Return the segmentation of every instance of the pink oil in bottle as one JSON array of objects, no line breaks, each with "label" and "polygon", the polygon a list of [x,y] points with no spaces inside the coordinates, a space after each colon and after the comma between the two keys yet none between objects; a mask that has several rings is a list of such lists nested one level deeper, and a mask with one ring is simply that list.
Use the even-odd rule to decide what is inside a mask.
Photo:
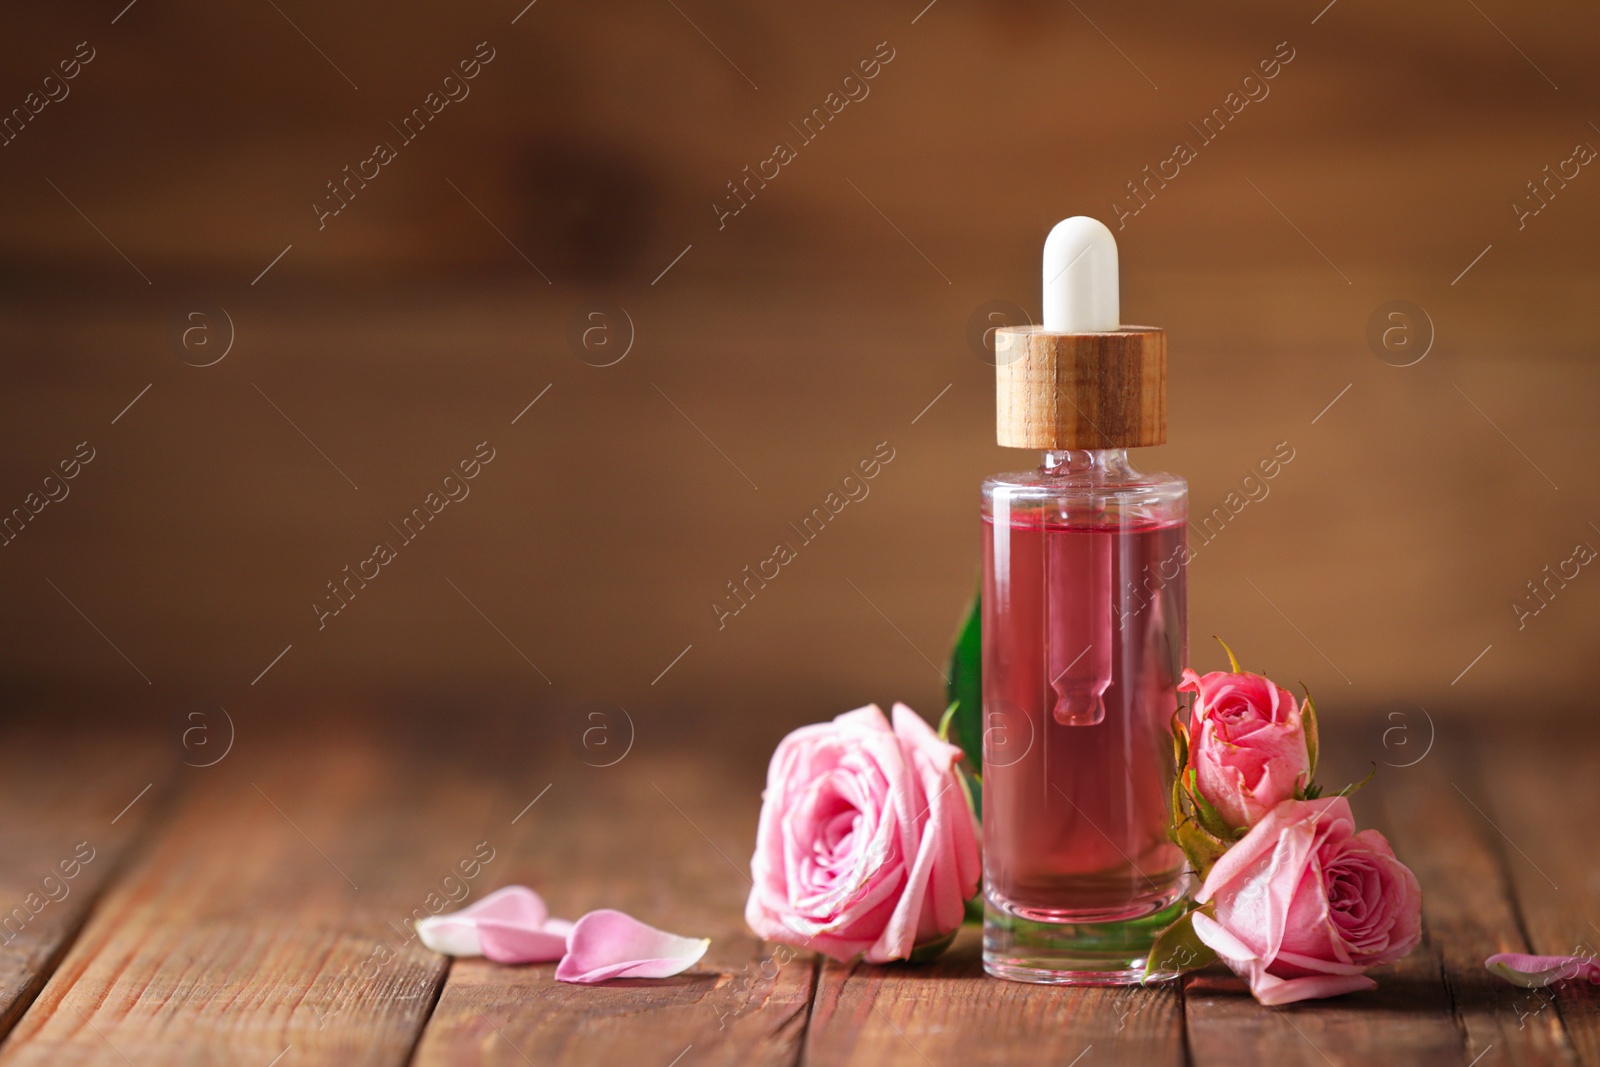
[{"label": "pink oil in bottle", "polygon": [[1182,487],[1162,494],[1160,483],[1140,490],[1100,484],[1054,490],[1047,479],[1030,478],[1025,486],[990,480],[983,523],[984,855],[987,911],[985,964],[991,973],[1029,981],[1120,982],[1142,976],[1148,944],[1188,888],[1184,859],[1167,835],[1173,764],[1170,725],[1185,648],[1186,554]]}]

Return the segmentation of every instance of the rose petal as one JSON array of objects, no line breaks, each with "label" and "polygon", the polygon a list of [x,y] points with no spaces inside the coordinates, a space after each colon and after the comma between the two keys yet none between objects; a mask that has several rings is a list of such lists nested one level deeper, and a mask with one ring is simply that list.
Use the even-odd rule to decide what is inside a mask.
[{"label": "rose petal", "polygon": [[[912,782],[918,783],[920,813],[914,817],[911,829],[921,837],[900,898],[881,936],[863,956],[871,964],[909,958],[917,945],[936,941],[961,926],[965,900],[976,891],[975,876],[969,884],[957,885],[964,862],[958,844],[957,822],[964,819],[971,837],[971,816],[954,769],[961,749],[940,740],[923,719],[902,702],[893,705],[893,728],[902,745]],[[970,847],[976,852],[975,837]]]},{"label": "rose petal", "polygon": [[454,956],[484,956],[498,963],[546,962],[559,959],[566,951],[567,933],[572,924],[550,918],[545,903],[537,893],[525,886],[508,886],[489,894],[474,904],[457,912],[420,919],[415,924],[420,939],[428,949]]},{"label": "rose petal", "polygon": [[680,937],[649,926],[620,911],[601,909],[582,916],[572,928],[568,941],[568,951],[556,969],[556,979],[567,982],[593,984],[620,977],[645,978],[663,978],[676,975],[688,969],[701,959],[709,947],[710,940]]},{"label": "rose petal", "polygon": [[1288,979],[1280,979],[1262,970],[1251,975],[1251,991],[1256,1000],[1264,1006],[1275,1007],[1308,999],[1323,998],[1358,991],[1376,988],[1376,981],[1363,975],[1321,975]]},{"label": "rose petal", "polygon": [[432,951],[458,957],[475,957],[483,954],[476,923],[457,920],[446,916],[424,917],[416,921],[415,928],[424,946]]},{"label": "rose petal", "polygon": [[1201,904],[1217,900],[1216,919],[1242,940],[1247,941],[1255,954],[1269,963],[1277,958],[1298,890],[1316,855],[1321,840],[1334,833],[1341,840],[1349,837],[1354,821],[1346,798],[1331,797],[1312,801],[1284,801],[1218,859],[1195,898]]},{"label": "rose petal", "polygon": [[1252,949],[1203,912],[1195,912],[1192,917],[1193,930],[1199,939],[1214,950],[1229,968],[1249,981],[1251,994],[1264,1006],[1278,1006],[1308,999],[1328,997],[1377,987],[1374,980],[1360,973],[1360,968],[1338,967],[1346,973],[1321,974],[1285,979],[1270,974]]},{"label": "rose petal", "polygon": [[1583,956],[1547,956],[1511,953],[1501,953],[1489,957],[1485,963],[1489,971],[1513,984],[1529,988],[1545,987],[1560,981],[1583,977],[1594,983],[1600,983],[1600,960]]},{"label": "rose petal", "polygon": [[1193,913],[1191,921],[1194,933],[1200,940],[1214,951],[1237,972],[1236,963],[1241,967],[1259,959],[1254,950],[1205,913],[1197,911]]},{"label": "rose petal", "polygon": [[[486,921],[481,923],[478,930],[483,955],[491,961],[504,964],[517,964],[545,962],[561,959],[568,949],[568,936],[565,930],[527,928],[512,924]],[[560,920],[550,920],[551,924],[567,925]]]},{"label": "rose petal", "polygon": [[535,925],[541,924],[549,918],[548,908],[540,895],[527,886],[512,885],[500,888],[486,895],[478,901],[459,911],[435,917],[440,920],[492,919],[497,921],[525,923]]}]

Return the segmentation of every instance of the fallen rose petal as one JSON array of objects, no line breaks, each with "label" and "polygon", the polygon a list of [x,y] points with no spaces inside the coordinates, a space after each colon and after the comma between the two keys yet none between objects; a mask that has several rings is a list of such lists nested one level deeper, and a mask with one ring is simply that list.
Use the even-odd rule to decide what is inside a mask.
[{"label": "fallen rose petal", "polygon": [[461,957],[479,956],[483,954],[476,924],[470,921],[459,921],[445,917],[430,917],[417,920],[415,928],[424,946],[430,950],[452,956]]},{"label": "fallen rose petal", "polygon": [[1547,956],[1511,953],[1499,953],[1486,959],[1486,969],[1510,983],[1527,988],[1541,988],[1561,981],[1583,977],[1594,983],[1600,983],[1600,960],[1583,956]]},{"label": "fallen rose petal", "polygon": [[676,975],[690,968],[702,958],[709,947],[710,939],[685,938],[656,929],[620,911],[604,909],[586,913],[573,925],[568,940],[568,951],[557,967],[555,977],[561,981],[593,985],[613,978],[663,978]]},{"label": "fallen rose petal", "polygon": [[[547,929],[528,929],[513,925],[487,921],[480,924],[479,933],[483,956],[491,961],[504,964],[517,964],[558,961],[567,951],[568,939],[566,933]],[[549,920],[553,926],[561,920]]]},{"label": "fallen rose petal", "polygon": [[475,904],[456,912],[420,919],[415,924],[418,935],[427,948],[453,956],[484,956],[498,963],[546,962],[560,959],[566,950],[568,932],[573,924],[549,917],[546,905],[537,893],[525,886],[508,886],[489,894]]}]

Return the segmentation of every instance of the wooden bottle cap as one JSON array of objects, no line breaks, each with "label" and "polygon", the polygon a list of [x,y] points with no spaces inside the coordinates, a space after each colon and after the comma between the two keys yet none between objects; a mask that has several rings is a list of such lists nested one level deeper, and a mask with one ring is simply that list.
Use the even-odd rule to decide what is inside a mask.
[{"label": "wooden bottle cap", "polygon": [[1031,327],[1001,327],[995,337],[997,384],[997,441],[1003,446],[1038,450],[1125,448],[1164,444],[1166,439],[1166,341],[1163,329],[1127,325],[1113,332],[1059,333]]}]

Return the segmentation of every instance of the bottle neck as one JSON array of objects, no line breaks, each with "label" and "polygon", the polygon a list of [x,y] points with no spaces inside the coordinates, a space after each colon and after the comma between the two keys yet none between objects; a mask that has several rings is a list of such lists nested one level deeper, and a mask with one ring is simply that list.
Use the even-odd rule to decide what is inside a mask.
[{"label": "bottle neck", "polygon": [[1089,450],[1049,450],[1043,453],[1039,473],[1046,477],[1095,482],[1107,482],[1124,481],[1139,474],[1129,463],[1126,449],[1093,449]]}]

